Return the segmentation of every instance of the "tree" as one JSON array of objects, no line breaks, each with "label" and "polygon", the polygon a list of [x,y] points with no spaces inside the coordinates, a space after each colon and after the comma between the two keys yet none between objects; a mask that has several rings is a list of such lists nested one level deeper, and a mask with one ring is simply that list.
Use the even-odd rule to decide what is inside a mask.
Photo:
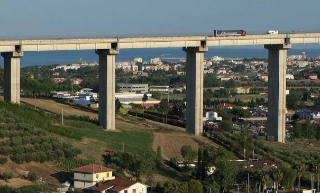
[{"label": "tree", "polygon": [[298,191],[300,191],[300,183],[301,175],[302,177],[305,172],[306,170],[306,165],[304,164],[300,164],[302,165],[299,165],[297,169],[298,183]]},{"label": "tree", "polygon": [[283,172],[278,168],[274,168],[272,172],[272,178],[275,183],[276,192],[277,191],[278,191],[280,181],[281,182],[283,178]]},{"label": "tree", "polygon": [[287,108],[290,109],[297,110],[298,108],[298,104],[300,100],[298,95],[296,94],[290,94],[288,95],[287,96],[287,100],[286,98],[287,104]]},{"label": "tree", "polygon": [[186,145],[182,147],[180,151],[182,156],[184,159],[185,164],[194,162],[197,156],[197,151],[194,151],[191,147],[190,145]]},{"label": "tree", "polygon": [[239,147],[243,149],[244,160],[245,159],[247,158],[245,157],[249,157],[250,153],[251,148],[252,150],[253,144],[253,140],[251,132],[246,128],[242,130],[241,130],[239,135],[237,139],[237,143]]},{"label": "tree", "polygon": [[156,162],[157,167],[160,167],[162,163],[162,158],[161,153],[162,155],[161,150],[161,146],[158,146],[157,151],[157,161],[156,159],[157,164]]},{"label": "tree", "polygon": [[203,149],[205,148],[201,147],[198,150],[198,155],[197,172],[197,176],[196,174],[197,179],[201,180],[202,181],[206,181],[208,176],[208,168],[210,159],[209,154],[209,153],[208,149]]},{"label": "tree", "polygon": [[144,106],[143,104],[143,108],[145,108],[145,103],[148,99],[148,97],[146,93],[142,96],[144,97],[142,99]]},{"label": "tree", "polygon": [[269,178],[270,178],[269,174],[265,173],[264,173],[261,180],[262,180],[263,186],[263,191],[266,190],[267,186],[268,181],[269,183]]},{"label": "tree", "polygon": [[203,193],[203,187],[200,181],[196,180],[192,180],[188,182],[188,192],[186,193]]},{"label": "tree", "polygon": [[182,191],[180,191],[180,184],[179,182],[174,180],[169,180],[171,181],[166,181],[168,182],[164,183],[164,192],[167,193],[182,193]]},{"label": "tree", "polygon": [[116,112],[120,111],[119,110],[122,106],[122,105],[119,99],[117,98],[115,102],[115,103]]},{"label": "tree", "polygon": [[225,110],[218,108],[216,109],[215,109],[219,115],[221,117],[222,117],[223,120],[231,120],[231,118],[230,118]]},{"label": "tree", "polygon": [[[155,172],[155,163],[154,156],[149,152],[147,152],[140,150],[138,153],[133,155],[133,159],[130,166],[131,170],[134,174],[138,181],[140,180],[141,176],[146,176],[146,177],[148,181],[152,181],[153,180],[153,176]],[[127,162],[130,160],[122,160]]]},{"label": "tree", "polygon": [[232,121],[230,120],[222,120],[220,123],[220,127],[224,129],[225,131],[232,132],[232,128],[233,130],[232,125]]},{"label": "tree", "polygon": [[291,191],[292,188],[296,179],[297,175],[297,171],[293,169],[292,168],[289,164],[285,163],[280,166],[280,169],[283,174],[282,183],[282,184],[287,190]]},{"label": "tree", "polygon": [[225,190],[232,186],[233,186],[234,182],[235,176],[238,172],[238,167],[235,162],[229,161],[235,157],[229,152],[223,148],[219,148],[215,154],[214,155],[215,159],[214,160],[215,165],[216,163],[216,168],[217,168],[214,174],[213,175],[214,180],[219,184],[222,190]]},{"label": "tree", "polygon": [[312,165],[312,171],[317,177],[317,192],[319,192],[319,187],[320,183],[319,185],[320,181],[319,182],[320,178],[320,162],[313,162]]},{"label": "tree", "polygon": [[320,106],[320,97],[318,97],[314,102],[314,106]]}]

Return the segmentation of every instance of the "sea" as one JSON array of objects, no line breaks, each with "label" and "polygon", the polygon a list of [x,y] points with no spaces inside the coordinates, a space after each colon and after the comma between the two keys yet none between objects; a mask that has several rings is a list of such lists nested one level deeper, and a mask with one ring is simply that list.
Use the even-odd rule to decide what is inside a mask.
[{"label": "sea", "polygon": [[[94,50],[82,50],[78,51],[58,51],[36,52],[24,52],[24,55],[21,60],[21,67],[37,65],[64,64],[72,64],[80,59],[88,62],[89,63],[98,61],[98,56]],[[143,59],[143,61],[148,61],[152,58],[163,56],[163,60],[172,61],[179,61],[179,58],[186,58],[186,53],[182,51],[182,48],[153,48],[151,49],[122,49],[116,57],[116,62],[125,61],[132,61],[134,58],[139,57]],[[205,53],[205,58],[209,58],[214,56],[218,56],[226,58],[250,58],[254,57],[259,58],[267,58],[268,54],[267,50],[262,47],[264,46],[243,46],[241,47],[209,47],[209,51]],[[303,52],[306,52],[307,57],[315,57],[320,55],[320,44],[313,44],[311,45],[293,45],[292,49],[288,50],[288,55],[299,55]],[[4,58],[0,57],[0,65],[3,66],[3,59]]]}]

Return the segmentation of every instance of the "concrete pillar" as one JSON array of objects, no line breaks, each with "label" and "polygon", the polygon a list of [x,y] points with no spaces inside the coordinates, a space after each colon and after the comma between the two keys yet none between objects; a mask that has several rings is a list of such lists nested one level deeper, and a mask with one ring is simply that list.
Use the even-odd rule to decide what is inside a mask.
[{"label": "concrete pillar", "polygon": [[204,52],[208,51],[208,47],[189,47],[187,48],[183,48],[183,51],[185,51],[187,56],[186,55],[187,60],[186,67],[186,88],[187,86],[186,93],[186,131],[194,134],[197,136],[201,135],[203,131],[203,79],[204,73],[203,69],[204,65],[203,66],[204,58]]},{"label": "concrete pillar", "polygon": [[268,50],[269,63],[268,61],[268,123],[267,121],[268,136],[274,136],[274,140],[278,142],[285,143],[286,119],[286,72],[287,54],[287,50],[291,48],[290,44],[286,45],[267,45],[263,46]]},{"label": "concrete pillar", "polygon": [[101,49],[95,51],[99,56],[99,117],[99,125],[108,130],[115,130],[115,55],[119,54],[119,51],[115,49]]},{"label": "concrete pillar", "polygon": [[23,52],[4,52],[0,54],[4,57],[4,99],[6,102],[10,102],[20,104],[20,59],[23,55]]}]

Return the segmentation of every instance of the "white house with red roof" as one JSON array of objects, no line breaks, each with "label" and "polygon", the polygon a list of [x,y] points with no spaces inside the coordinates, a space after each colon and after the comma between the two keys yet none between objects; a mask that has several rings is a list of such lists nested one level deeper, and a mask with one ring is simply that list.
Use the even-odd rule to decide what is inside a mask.
[{"label": "white house with red roof", "polygon": [[101,166],[94,164],[90,164],[88,165],[73,169],[74,174],[73,178],[74,184],[74,188],[79,188],[83,189],[86,188],[90,188],[96,185],[97,183],[109,180],[112,180],[116,178],[112,175],[112,173],[113,169]]},{"label": "white house with red roof", "polygon": [[132,180],[121,178],[115,178],[115,179],[104,182],[100,185],[94,188],[93,191],[95,193],[147,193],[147,186],[143,184]]}]

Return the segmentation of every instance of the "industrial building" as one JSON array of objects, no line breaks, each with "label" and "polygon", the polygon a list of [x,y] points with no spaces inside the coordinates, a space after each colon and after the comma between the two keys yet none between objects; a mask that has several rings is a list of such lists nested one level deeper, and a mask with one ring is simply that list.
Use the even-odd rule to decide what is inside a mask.
[{"label": "industrial building", "polygon": [[117,83],[117,84],[120,88],[120,92],[127,93],[125,92],[136,93],[147,93],[148,91],[148,84],[138,84],[122,83]]}]

